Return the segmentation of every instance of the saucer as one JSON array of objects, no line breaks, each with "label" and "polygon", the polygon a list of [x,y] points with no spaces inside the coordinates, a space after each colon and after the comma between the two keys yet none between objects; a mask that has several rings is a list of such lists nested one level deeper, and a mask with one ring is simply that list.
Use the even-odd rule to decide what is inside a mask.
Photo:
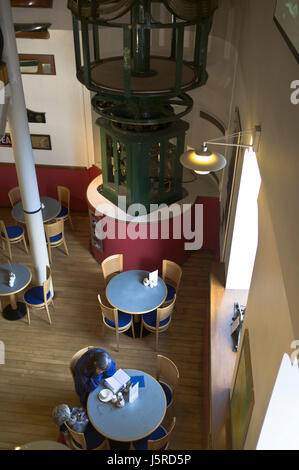
[{"label": "saucer", "polygon": [[98,395],[99,400],[103,402],[107,402],[111,400],[113,395],[113,392],[111,390],[107,389],[103,389]]}]

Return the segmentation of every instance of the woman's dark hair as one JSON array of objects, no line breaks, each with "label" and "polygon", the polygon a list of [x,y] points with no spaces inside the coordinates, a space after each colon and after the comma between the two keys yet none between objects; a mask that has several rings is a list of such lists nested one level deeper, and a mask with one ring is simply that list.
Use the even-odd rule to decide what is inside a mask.
[{"label": "woman's dark hair", "polygon": [[94,352],[87,360],[83,365],[83,371],[88,377],[92,377],[94,375],[97,368],[102,370],[105,371],[109,369],[111,365],[111,358],[107,352],[103,351],[97,351],[95,350]]}]

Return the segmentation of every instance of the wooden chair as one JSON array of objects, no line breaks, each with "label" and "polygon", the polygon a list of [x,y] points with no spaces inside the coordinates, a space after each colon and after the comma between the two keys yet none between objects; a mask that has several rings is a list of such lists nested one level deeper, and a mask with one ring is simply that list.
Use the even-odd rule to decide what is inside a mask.
[{"label": "wooden chair", "polygon": [[162,277],[167,287],[167,296],[164,302],[169,302],[173,298],[175,293],[177,295],[179,288],[181,280],[182,274],[182,270],[180,266],[176,263],[172,261],[164,259],[162,262]]},{"label": "wooden chair", "polygon": [[142,315],[142,318],[140,332],[140,337],[142,337],[143,327],[149,331],[155,332],[156,336],[156,352],[158,348],[158,343],[159,333],[164,331],[168,329],[172,319],[172,316],[176,299],[176,294],[174,294],[172,301],[167,305],[163,307],[160,307],[153,311]]},{"label": "wooden chair", "polygon": [[21,196],[20,187],[18,186],[9,190],[8,195],[10,202],[12,207],[21,200]]},{"label": "wooden chair", "polygon": [[167,407],[173,404],[174,397],[174,393],[178,383],[179,379],[179,372],[177,367],[173,361],[166,357],[161,355],[157,355],[157,363],[156,378],[162,387],[165,393],[167,402]]},{"label": "wooden chair", "polygon": [[82,357],[83,353],[84,355],[88,350],[96,348],[93,346],[90,346],[83,348],[76,352],[71,359],[70,364],[70,370],[73,378],[74,380],[74,372],[77,361]]},{"label": "wooden chair", "polygon": [[69,220],[72,229],[74,228],[73,223],[71,218],[70,207],[70,191],[67,187],[58,185],[57,187],[58,199],[61,205],[61,209],[60,213],[56,216],[56,220],[58,220],[62,219],[65,221]]},{"label": "wooden chair", "polygon": [[12,261],[12,254],[11,245],[16,243],[23,242],[27,254],[28,254],[28,250],[25,238],[25,234],[24,229],[20,226],[5,226],[4,220],[0,220],[0,238],[2,241],[2,248],[6,242],[9,254],[10,261],[11,259]]},{"label": "wooden chair", "polygon": [[111,330],[115,331],[116,337],[116,348],[119,352],[119,334],[124,332],[131,328],[133,337],[135,338],[134,326],[133,321],[133,315],[129,314],[119,311],[115,308],[108,307],[102,303],[100,295],[98,295],[98,300],[100,304],[104,326]]},{"label": "wooden chair", "polygon": [[136,441],[132,441],[131,449],[136,450],[155,450],[157,451],[166,450],[169,448],[169,444],[170,438],[176,423],[176,417],[173,417],[168,431],[161,425],[147,437]]},{"label": "wooden chair", "polygon": [[118,273],[123,272],[123,254],[115,254],[104,259],[101,265],[104,279],[105,286],[107,286],[108,282],[108,277],[110,281],[110,276]]},{"label": "wooden chair", "polygon": [[52,263],[52,254],[51,249],[59,246],[63,244],[65,249],[66,254],[69,255],[69,254],[64,234],[64,221],[65,220],[61,219],[53,223],[46,224],[44,225],[45,229],[48,249],[50,263]]},{"label": "wooden chair", "polygon": [[54,304],[51,291],[51,283],[52,279],[50,267],[48,265],[46,268],[46,279],[43,283],[42,286],[38,286],[32,287],[25,292],[24,296],[24,300],[26,305],[26,309],[28,321],[29,326],[30,324],[30,309],[40,309],[45,308],[48,316],[49,323],[51,324],[51,317],[49,311],[49,304],[51,303],[54,309]]},{"label": "wooden chair", "polygon": [[97,432],[93,427],[90,422],[88,424],[84,433],[75,431],[65,422],[65,425],[71,437],[71,442],[73,449],[78,450],[109,450],[109,444],[107,439],[102,435]]}]

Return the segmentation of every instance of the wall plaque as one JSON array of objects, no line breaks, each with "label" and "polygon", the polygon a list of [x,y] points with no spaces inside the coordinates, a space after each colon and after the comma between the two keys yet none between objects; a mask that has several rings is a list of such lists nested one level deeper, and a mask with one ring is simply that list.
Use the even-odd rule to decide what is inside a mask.
[{"label": "wall plaque", "polygon": [[49,75],[56,75],[54,55],[40,54],[19,54],[20,65],[21,73],[24,74]]},{"label": "wall plaque", "polygon": [[29,109],[27,109],[27,112],[28,122],[35,123],[46,123],[46,116],[44,112],[36,112]]},{"label": "wall plaque", "polygon": [[16,23],[15,25],[14,23],[15,34],[16,38],[21,38],[42,39],[48,39],[50,36],[48,29],[51,25],[51,23]]},{"label": "wall plaque", "polygon": [[11,6],[14,7],[37,8],[52,8],[53,6],[53,0],[11,0]]}]

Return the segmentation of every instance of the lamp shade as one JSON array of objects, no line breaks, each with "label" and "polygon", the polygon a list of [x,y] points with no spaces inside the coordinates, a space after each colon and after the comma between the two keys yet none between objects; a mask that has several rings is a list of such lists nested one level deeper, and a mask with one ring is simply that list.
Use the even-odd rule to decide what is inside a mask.
[{"label": "lamp shade", "polygon": [[213,171],[218,171],[225,167],[226,163],[226,159],[221,154],[214,152],[213,153],[208,150],[206,146],[203,146],[201,150],[189,150],[183,153],[180,158],[180,161],[183,166],[194,171],[199,174],[207,174]]}]

